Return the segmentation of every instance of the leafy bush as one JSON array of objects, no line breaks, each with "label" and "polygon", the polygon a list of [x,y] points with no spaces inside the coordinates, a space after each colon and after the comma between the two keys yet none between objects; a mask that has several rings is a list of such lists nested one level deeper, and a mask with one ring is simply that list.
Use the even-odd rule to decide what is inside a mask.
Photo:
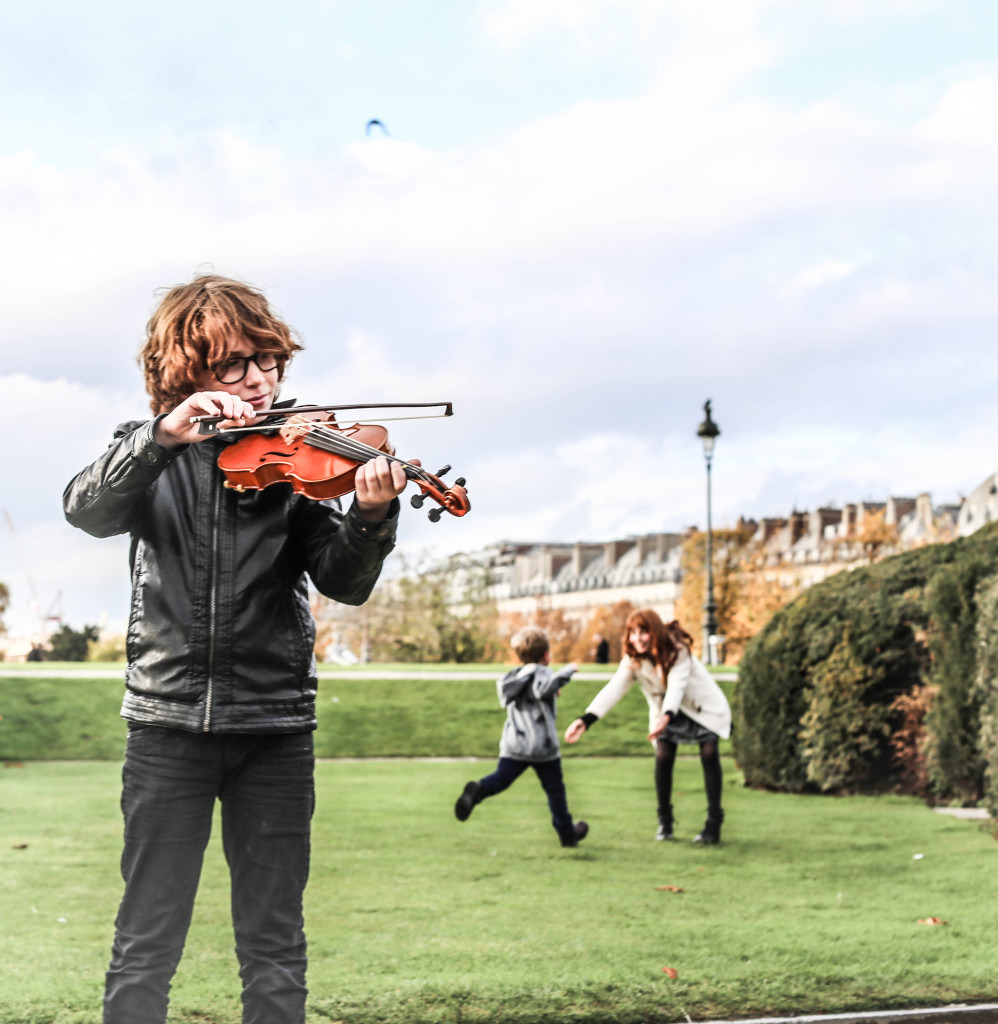
[{"label": "leafy bush", "polygon": [[985,803],[992,817],[998,819],[998,577],[982,581],[978,591],[979,614],[975,642],[978,658],[974,683],[974,698],[979,711],[979,747],[983,766]]},{"label": "leafy bush", "polygon": [[[811,588],[775,616],[745,650],[733,704],[735,755],[750,785],[787,790],[845,791],[904,786],[919,775],[911,757],[910,730],[921,725],[921,713],[912,719],[913,707],[923,708],[929,683],[937,695],[925,718],[932,787],[938,797],[969,799],[980,785],[983,766],[977,735],[980,699],[969,697],[976,661],[977,592],[983,581],[998,572],[998,527],[997,523],[955,542],[924,547],[871,565],[838,574]],[[894,757],[901,746],[907,750],[903,763]]]},{"label": "leafy bush", "polygon": [[980,749],[980,705],[975,685],[979,652],[977,647],[978,591],[980,584],[994,575],[995,565],[987,559],[980,556],[955,561],[937,571],[927,589],[927,605],[932,625],[929,639],[935,695],[925,717],[926,736],[925,753],[927,770],[933,793],[969,804],[975,803],[983,794],[983,761]]},{"label": "leafy bush", "polygon": [[67,625],[62,625],[49,639],[49,659],[57,661],[83,661],[87,658],[88,645],[98,639],[98,627],[93,625],[86,625],[80,630],[75,630]]},{"label": "leafy bush", "polygon": [[891,758],[896,775],[899,792],[927,798],[931,792],[925,760],[924,751],[926,737],[925,718],[936,692],[936,687],[926,685],[917,687],[909,693],[900,695],[891,705],[894,725],[890,738]]},{"label": "leafy bush", "polygon": [[799,736],[808,779],[823,791],[839,789],[855,781],[869,778],[879,753],[882,740],[889,735],[888,707],[867,697],[875,678],[870,669],[859,660],[850,642],[848,625],[841,639],[827,659],[814,668],[809,706],[802,718]]}]

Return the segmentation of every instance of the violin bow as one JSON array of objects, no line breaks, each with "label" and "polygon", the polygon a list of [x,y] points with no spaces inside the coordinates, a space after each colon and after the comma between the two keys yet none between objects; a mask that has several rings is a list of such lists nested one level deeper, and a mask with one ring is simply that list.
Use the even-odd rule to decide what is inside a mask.
[{"label": "violin bow", "polygon": [[356,420],[352,423],[367,423],[426,418],[441,418],[453,416],[452,402],[434,402],[432,403],[376,403],[288,406],[271,408],[255,417],[253,426],[226,428],[220,431],[216,425],[229,417],[215,414],[190,417],[190,423],[199,425],[199,433],[204,434],[234,433],[252,431],[256,432],[266,428],[266,420],[279,417],[317,412],[328,412],[379,409],[399,409],[442,408],[443,412],[422,416],[377,417],[377,420]]}]

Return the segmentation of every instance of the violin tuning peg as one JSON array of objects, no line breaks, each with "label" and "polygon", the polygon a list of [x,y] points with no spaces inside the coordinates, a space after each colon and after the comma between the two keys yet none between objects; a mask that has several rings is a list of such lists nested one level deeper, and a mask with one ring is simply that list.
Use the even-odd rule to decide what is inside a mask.
[{"label": "violin tuning peg", "polygon": [[454,483],[457,486],[464,487],[466,484],[466,479],[462,477],[455,479]]},{"label": "violin tuning peg", "polygon": [[428,517],[430,521],[435,523],[439,521],[442,515],[442,509],[438,507],[433,507],[428,513]]},{"label": "violin tuning peg", "polygon": [[421,493],[413,494],[410,499],[410,503],[413,508],[421,508],[425,499],[425,494]]},{"label": "violin tuning peg", "polygon": [[436,472],[435,476],[442,477],[451,470],[451,465],[446,465]]}]

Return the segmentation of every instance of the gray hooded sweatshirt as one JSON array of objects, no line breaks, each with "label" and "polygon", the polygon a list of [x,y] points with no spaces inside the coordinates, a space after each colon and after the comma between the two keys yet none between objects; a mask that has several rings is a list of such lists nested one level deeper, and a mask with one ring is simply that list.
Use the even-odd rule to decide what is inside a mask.
[{"label": "gray hooded sweatshirt", "polygon": [[557,760],[560,755],[556,718],[556,702],[558,691],[569,682],[574,670],[564,669],[555,675],[548,666],[532,663],[512,670],[497,680],[497,689],[500,703],[507,712],[500,745],[500,756],[520,761],[539,762]]}]

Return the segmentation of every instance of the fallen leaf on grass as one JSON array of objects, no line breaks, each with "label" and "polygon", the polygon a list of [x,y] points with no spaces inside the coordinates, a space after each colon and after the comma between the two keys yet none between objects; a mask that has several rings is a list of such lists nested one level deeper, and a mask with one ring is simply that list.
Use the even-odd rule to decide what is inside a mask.
[{"label": "fallen leaf on grass", "polygon": [[4,763],[4,768],[23,768],[23,763],[19,762],[9,761]]},{"label": "fallen leaf on grass", "polygon": [[672,885],[663,885],[659,886],[656,886],[655,889],[661,891],[667,891],[677,893],[681,893],[685,892],[685,889]]},{"label": "fallen leaf on grass", "polygon": [[948,922],[938,917],[934,916],[928,918],[918,919],[917,923],[928,925],[946,925]]},{"label": "fallen leaf on grass", "polygon": [[12,846],[12,849],[17,849],[21,850],[29,848],[27,843],[22,843],[20,844],[16,844]]},{"label": "fallen leaf on grass", "polygon": [[675,968],[669,967],[663,967],[662,970],[670,979],[676,979],[678,976],[678,972]]}]

